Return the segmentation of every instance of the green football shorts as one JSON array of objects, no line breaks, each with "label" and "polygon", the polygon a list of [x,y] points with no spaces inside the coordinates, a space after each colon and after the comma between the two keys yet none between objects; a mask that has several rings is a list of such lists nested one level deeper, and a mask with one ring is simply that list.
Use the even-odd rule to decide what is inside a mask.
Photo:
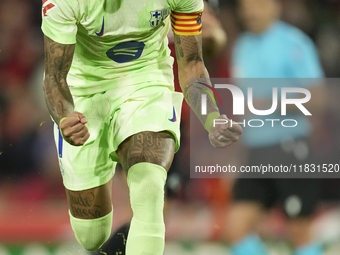
[{"label": "green football shorts", "polygon": [[175,92],[170,88],[166,86],[153,86],[136,89],[132,86],[128,86],[124,88],[119,88],[87,96],[74,96],[75,111],[83,113],[88,120],[87,126],[90,133],[90,137],[83,146],[76,147],[71,145],[64,141],[60,133],[58,125],[54,124],[54,137],[57,149],[60,168],[62,174],[64,186],[70,190],[78,191],[100,186],[106,183],[113,177],[116,165],[119,160],[116,154],[117,147],[127,138],[140,132],[147,131],[159,132],[160,131],[169,131],[174,135],[176,144],[176,153],[179,148],[180,134],[180,122],[183,97],[182,93]]}]

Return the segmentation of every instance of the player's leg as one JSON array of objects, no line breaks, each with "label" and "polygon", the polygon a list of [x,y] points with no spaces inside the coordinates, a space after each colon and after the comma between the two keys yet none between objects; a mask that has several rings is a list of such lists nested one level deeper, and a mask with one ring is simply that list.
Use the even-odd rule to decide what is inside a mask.
[{"label": "player's leg", "polygon": [[231,243],[235,244],[237,243],[251,233],[255,231],[259,223],[264,216],[266,212],[260,203],[253,201],[235,201],[232,205],[229,213],[228,228],[228,239]]},{"label": "player's leg", "polygon": [[[318,254],[316,255],[322,254],[322,250],[319,252],[319,251],[322,247],[318,244],[312,242],[312,238],[311,231],[312,220],[311,217],[305,216],[307,217],[302,217],[292,218],[288,219],[288,225],[287,223],[289,238],[294,246],[295,247],[299,250],[294,253],[299,254],[307,254],[309,255],[310,253],[305,250],[309,249],[308,250],[317,248],[318,252],[319,253],[315,253],[313,252],[312,254]],[[311,247],[313,246],[314,248]]]},{"label": "player's leg", "polygon": [[[165,186],[165,195],[164,216],[166,220],[167,213],[171,207],[174,201],[176,196],[180,193],[181,188],[183,184],[183,179],[178,169],[178,162],[180,158],[175,155],[173,162],[169,171],[168,172],[167,178]],[[128,223],[123,224],[113,233],[108,241],[97,251],[93,252],[93,255],[98,255],[106,253],[108,255],[126,255],[126,243],[130,227],[130,222],[126,222]],[[117,164],[116,172],[121,168],[121,164]],[[122,175],[121,179],[126,182],[126,176]],[[182,152],[183,150],[183,144],[182,146]]]},{"label": "player's leg", "polygon": [[127,171],[127,179],[130,191],[130,201],[133,212],[133,216],[130,227],[128,240],[126,246],[126,255],[133,255],[144,254],[155,255],[159,255],[163,254],[164,248],[165,228],[163,215],[164,201],[164,187],[168,171],[172,162],[175,150],[175,138],[170,132],[165,131],[161,132],[142,132],[134,135],[126,139],[118,148],[117,153],[124,170]]},{"label": "player's leg", "polygon": [[311,217],[300,217],[293,219],[288,220],[288,227],[289,235],[290,239],[294,245],[295,248],[294,255],[322,255],[324,252],[322,245],[316,241],[313,240],[311,233],[311,229],[312,221]]},{"label": "player's leg", "polygon": [[67,198],[70,210],[69,212],[71,225],[77,240],[84,248],[90,251],[97,250],[106,242],[110,235],[112,223],[112,215],[113,213],[111,200],[112,180],[103,185],[102,186],[80,191],[74,191],[66,189]]},{"label": "player's leg", "polygon": [[[109,159],[109,155],[112,150],[112,143],[108,142],[112,139],[109,131],[110,121],[110,112],[111,106],[108,102],[105,93],[100,93],[87,97],[74,97],[76,110],[84,114],[89,121],[87,126],[91,135],[84,146],[75,147],[64,141],[59,130],[58,126],[54,123],[54,136],[58,154],[58,158],[70,209],[69,214],[72,228],[79,243],[87,250],[97,250],[108,239],[111,231],[112,221],[111,180],[114,174],[116,164]],[[93,105],[97,106],[94,109]]]},{"label": "player's leg", "polygon": [[92,253],[94,255],[104,255],[102,254],[111,255],[124,255],[126,254],[125,249],[126,251],[126,244],[130,227],[130,222],[129,222],[122,225],[113,233],[108,241],[98,250]]},{"label": "player's leg", "polygon": [[233,189],[234,200],[229,213],[227,229],[227,241],[232,243],[231,251],[233,255],[265,255],[269,253],[259,237],[256,232],[258,225],[266,214],[268,208],[272,205],[275,196],[269,198],[268,194],[275,193],[269,179],[238,179],[235,183]]},{"label": "player's leg", "polygon": [[[276,185],[278,188],[278,195],[281,201],[285,213],[288,219],[288,225],[287,223],[289,238],[296,249],[294,253],[296,255],[319,255],[323,254],[323,248],[317,241],[312,239],[311,230],[312,218],[318,204],[320,195],[319,186],[319,179],[276,179]],[[302,157],[296,152],[300,152],[297,147],[292,149],[291,153],[284,156],[285,159],[290,163],[294,165],[302,165],[305,163],[310,163],[315,161],[310,149],[306,150],[308,153]],[[296,139],[294,143],[296,146],[300,145],[304,145],[305,148],[309,148],[308,138],[301,137]],[[280,154],[284,154],[283,150]]]},{"label": "player's leg", "polygon": [[[100,255],[104,254],[111,255],[125,255],[126,243],[130,226],[130,219],[129,221],[122,224],[117,228],[112,233],[110,237],[101,248],[91,253],[91,254],[96,255]],[[119,182],[126,183],[126,175],[123,171],[121,164],[118,163],[115,170],[116,170],[116,179],[117,177]],[[118,172],[118,177],[117,175]]]},{"label": "player's leg", "polygon": [[316,179],[279,179],[277,181],[284,211],[288,218],[288,232],[290,240],[296,249],[294,255],[320,255],[324,253],[321,245],[313,240],[311,233],[312,217],[316,209],[319,198],[319,181]]},{"label": "player's leg", "polygon": [[120,90],[124,95],[118,99],[122,102],[114,113],[112,124],[114,148],[111,154],[111,158],[120,162],[127,173],[127,181],[129,186],[131,207],[133,211],[133,216],[130,227],[129,236],[127,241],[126,254],[131,255],[145,254],[156,255],[163,254],[165,231],[163,215],[164,199],[164,187],[168,171],[173,160],[174,152],[179,149],[181,105],[182,105],[183,95],[173,91],[172,87],[159,85],[157,86],[147,86],[145,87],[136,86],[136,88],[129,87]]},{"label": "player's leg", "polygon": [[119,146],[117,152],[116,152],[120,160],[121,165],[128,175],[129,173],[129,169],[134,165],[140,163],[148,163],[155,164],[163,168],[167,171],[169,170],[173,160],[175,151],[175,138],[171,133],[167,131],[155,132],[146,131],[133,135],[122,142]]}]

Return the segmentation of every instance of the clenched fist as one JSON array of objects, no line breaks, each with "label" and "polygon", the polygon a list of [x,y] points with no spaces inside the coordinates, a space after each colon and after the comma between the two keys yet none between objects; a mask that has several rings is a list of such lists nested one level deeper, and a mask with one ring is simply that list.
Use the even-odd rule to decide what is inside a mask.
[{"label": "clenched fist", "polygon": [[62,121],[61,122],[59,126],[65,140],[70,144],[76,146],[80,146],[84,145],[87,140],[90,136],[88,129],[85,125],[88,121],[85,116],[84,114],[77,112],[73,112],[72,114]]},{"label": "clenched fist", "polygon": [[233,123],[232,125],[231,120],[228,119],[226,115],[222,115],[217,119],[219,119],[223,120],[218,122],[223,123],[223,124],[213,125],[210,130],[209,135],[209,139],[211,144],[216,148],[222,148],[226,147],[239,140],[239,138],[243,131],[240,125]]}]

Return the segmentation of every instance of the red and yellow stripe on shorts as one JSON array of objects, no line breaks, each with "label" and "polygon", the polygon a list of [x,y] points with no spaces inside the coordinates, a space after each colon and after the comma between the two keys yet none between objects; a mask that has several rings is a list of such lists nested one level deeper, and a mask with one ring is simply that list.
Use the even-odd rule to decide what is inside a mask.
[{"label": "red and yellow stripe on shorts", "polygon": [[173,32],[178,35],[196,35],[201,34],[202,30],[202,20],[201,22],[202,11],[199,12],[187,14],[183,13],[172,12],[171,15],[171,20]]}]

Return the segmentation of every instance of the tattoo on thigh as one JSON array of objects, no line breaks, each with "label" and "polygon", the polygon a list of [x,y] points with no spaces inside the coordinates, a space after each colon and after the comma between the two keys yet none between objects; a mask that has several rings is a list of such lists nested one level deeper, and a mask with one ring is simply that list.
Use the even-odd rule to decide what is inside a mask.
[{"label": "tattoo on thigh", "polygon": [[82,218],[91,219],[98,218],[102,217],[102,211],[100,206],[94,204],[95,198],[95,194],[92,192],[85,195],[81,192],[77,192],[73,194],[68,194],[70,208],[72,215],[77,218]]},{"label": "tattoo on thigh", "polygon": [[158,132],[160,133],[152,132],[143,132],[135,135],[131,138],[130,143],[129,149],[127,153],[127,164],[130,166],[140,162],[147,162],[160,165],[166,168],[170,167],[170,166],[174,152],[174,144],[173,135],[167,132]]}]

